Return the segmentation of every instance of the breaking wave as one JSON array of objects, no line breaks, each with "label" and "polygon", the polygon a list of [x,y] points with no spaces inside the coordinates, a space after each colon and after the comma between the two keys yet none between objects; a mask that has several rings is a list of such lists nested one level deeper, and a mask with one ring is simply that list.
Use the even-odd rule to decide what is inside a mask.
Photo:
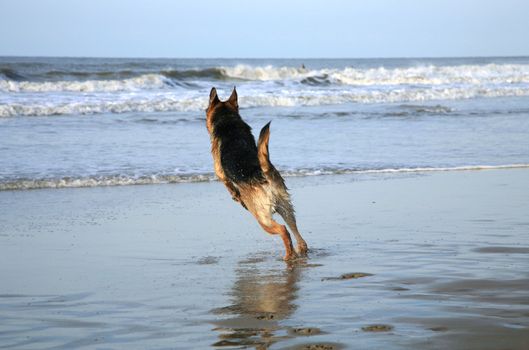
[{"label": "breaking wave", "polygon": [[[518,87],[514,86],[485,88],[480,86],[466,88],[459,87],[441,88],[387,89],[383,90],[367,89],[317,91],[311,90],[284,91],[280,93],[273,93],[257,92],[252,95],[241,96],[240,103],[242,108],[255,107],[280,107],[334,105],[348,103],[372,103],[419,102],[437,100],[452,100],[485,97],[500,97],[529,96],[529,87]],[[0,117],[26,116],[79,115],[110,113],[147,112],[159,112],[176,111],[180,112],[195,111],[201,111],[208,105],[204,94],[194,93],[183,96],[171,91],[163,93],[126,94],[115,96],[104,96],[94,95],[77,97],[73,101],[67,98],[63,99],[39,99],[19,101],[15,100],[5,104],[0,103]]]},{"label": "breaking wave", "polygon": [[529,65],[517,64],[489,64],[483,65],[435,66],[434,65],[400,68],[359,68],[349,67],[342,69],[329,69],[309,70],[302,68],[267,66],[263,67],[254,67],[246,65],[238,65],[234,67],[223,67],[224,74],[228,77],[246,80],[258,80],[262,81],[281,80],[297,80],[308,85],[331,84],[356,85],[395,85],[410,84],[414,85],[473,84],[503,83],[507,84],[520,83],[529,83]]},{"label": "breaking wave", "polygon": [[66,71],[48,71],[36,80],[26,80],[24,76],[13,70],[7,68],[0,70],[0,91],[9,92],[56,92],[131,91],[169,88],[182,85],[183,81],[206,80],[208,85],[217,81],[267,81],[292,82],[315,86],[320,85],[347,85],[360,86],[383,85],[439,85],[462,84],[478,85],[489,84],[512,84],[529,83],[529,65],[519,64],[488,64],[482,65],[437,66],[432,65],[401,68],[360,68],[348,67],[341,69],[317,69],[311,70],[303,68],[287,67],[238,65],[231,67],[218,67],[178,70],[172,69],[149,72],[136,72],[129,70],[91,72]]},{"label": "breaking wave", "polygon": [[235,84],[239,85],[240,103],[242,107],[272,107],[311,106],[353,103],[410,103],[437,100],[451,100],[475,98],[529,96],[529,64],[490,64],[478,65],[424,65],[394,68],[366,68],[356,67],[312,69],[283,66],[254,66],[243,64],[227,66],[188,69],[156,68],[128,66],[120,66],[113,70],[106,66],[88,66],[81,70],[69,70],[57,66],[37,73],[8,67],[0,68],[0,117],[23,116],[37,116],[139,112],[200,111],[206,107],[207,93],[211,86],[217,86],[221,90],[230,88]]},{"label": "breaking wave", "polygon": [[161,75],[155,74],[147,74],[132,78],[115,80],[96,80],[74,81],[62,80],[64,81],[47,81],[43,82],[29,81],[17,81],[9,79],[0,79],[0,91],[7,92],[103,92],[134,91],[166,88],[171,82]]},{"label": "breaking wave", "polygon": [[148,112],[183,111],[194,111],[203,108],[204,103],[203,99],[179,99],[171,96],[161,97],[156,96],[150,99],[139,99],[91,100],[71,102],[52,102],[44,104],[16,103],[0,105],[0,117],[25,116],[41,116],[64,115],[85,115],[107,113]]},{"label": "breaking wave", "polygon": [[[117,186],[136,185],[159,184],[204,182],[215,181],[215,176],[211,173],[202,173],[204,174],[162,175],[155,174],[148,176],[133,177],[124,175],[106,176],[82,177],[77,178],[69,177],[54,179],[22,179],[0,182],[0,191],[40,189],[49,188],[69,188],[92,187]],[[281,171],[282,175],[289,177],[330,175],[351,174],[385,174],[438,172],[457,171],[472,171],[502,169],[506,169],[529,168],[529,164],[509,164],[507,165],[479,165],[448,167],[421,167],[399,168],[361,169],[347,169],[333,168],[311,169],[310,168]]]},{"label": "breaking wave", "polygon": [[13,69],[7,68],[4,68],[0,69],[0,78],[4,77],[4,78],[16,81],[18,81],[26,79],[25,77],[17,72]]}]

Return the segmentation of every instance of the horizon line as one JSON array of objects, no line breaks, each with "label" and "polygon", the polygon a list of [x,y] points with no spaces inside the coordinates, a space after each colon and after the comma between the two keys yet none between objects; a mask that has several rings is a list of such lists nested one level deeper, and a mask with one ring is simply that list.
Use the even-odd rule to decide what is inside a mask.
[{"label": "horizon line", "polygon": [[299,56],[295,57],[201,57],[183,56],[179,57],[163,56],[72,56],[36,55],[32,56],[22,55],[0,55],[0,58],[68,58],[91,59],[175,59],[224,60],[234,59],[249,60],[263,60],[267,59],[274,60],[338,60],[348,60],[346,59],[357,60],[384,59],[448,59],[481,58],[529,58],[529,54],[519,55],[493,55],[475,56],[471,55],[453,56],[377,56],[370,57],[366,56],[356,57],[303,57]]}]

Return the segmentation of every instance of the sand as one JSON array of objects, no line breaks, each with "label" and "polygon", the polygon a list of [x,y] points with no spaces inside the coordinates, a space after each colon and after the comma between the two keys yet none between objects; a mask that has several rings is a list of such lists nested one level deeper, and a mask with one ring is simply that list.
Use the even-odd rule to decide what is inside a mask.
[{"label": "sand", "polygon": [[354,175],[287,178],[297,211],[300,228],[312,250],[307,258],[288,264],[282,261],[283,249],[280,239],[263,233],[248,213],[234,203],[220,183],[208,183],[0,192],[0,348],[19,349],[201,349],[210,348],[305,349],[529,349],[529,170],[512,170],[464,171],[398,175]]}]

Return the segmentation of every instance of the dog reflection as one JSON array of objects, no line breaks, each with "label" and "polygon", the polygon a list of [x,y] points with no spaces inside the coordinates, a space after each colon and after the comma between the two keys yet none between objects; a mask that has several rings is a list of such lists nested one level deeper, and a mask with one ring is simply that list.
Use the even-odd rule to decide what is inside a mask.
[{"label": "dog reflection", "polygon": [[294,302],[297,297],[298,283],[300,275],[300,268],[293,265],[282,271],[262,271],[253,265],[246,266],[240,263],[235,282],[231,292],[233,304],[214,311],[219,314],[233,315],[233,317],[217,322],[214,330],[218,331],[220,340],[212,345],[217,347],[228,346],[246,346],[258,349],[265,349],[282,338],[273,334],[280,328],[279,321],[288,318],[296,308]]}]

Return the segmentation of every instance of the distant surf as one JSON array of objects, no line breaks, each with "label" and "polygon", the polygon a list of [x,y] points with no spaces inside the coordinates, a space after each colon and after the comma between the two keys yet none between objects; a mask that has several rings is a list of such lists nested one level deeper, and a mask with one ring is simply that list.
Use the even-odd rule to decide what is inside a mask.
[{"label": "distant surf", "polygon": [[[44,91],[57,91],[64,87],[68,91],[77,91],[76,83],[82,82],[109,81],[117,82],[138,77],[138,87],[142,86],[141,81],[145,81],[144,87],[150,88],[149,80],[153,78],[160,79],[172,79],[174,83],[187,80],[204,80],[208,82],[216,80],[267,81],[291,81],[313,85],[319,82],[324,85],[331,84],[358,85],[376,85],[423,84],[432,85],[462,83],[475,84],[498,83],[529,83],[529,64],[495,64],[491,63],[475,65],[470,64],[452,65],[425,65],[419,64],[415,66],[388,68],[384,67],[356,68],[352,67],[312,69],[286,66],[254,66],[246,64],[226,66],[185,69],[139,70],[130,69],[111,71],[98,70],[90,71],[90,67],[83,71],[75,70],[45,70],[38,73],[27,73],[11,68],[0,68],[1,88],[4,91]],[[49,82],[57,82],[62,83],[56,86]],[[24,84],[31,81],[35,84]],[[63,84],[69,81],[72,85]],[[173,85],[168,81],[168,86]]]},{"label": "distant surf", "polygon": [[519,96],[529,96],[529,64],[489,63],[490,64],[428,65],[420,64],[409,67],[350,67],[309,69],[289,66],[254,66],[246,64],[226,66],[180,69],[165,67],[160,70],[122,66],[115,70],[97,70],[90,66],[66,70],[53,66],[48,69],[27,72],[22,69],[4,68],[0,69],[0,117],[65,115],[142,112],[199,111],[205,108],[206,101],[204,95],[210,87],[228,88],[234,85],[241,85],[241,107],[276,107],[313,106],[352,103],[368,104],[373,103],[389,103]]}]

